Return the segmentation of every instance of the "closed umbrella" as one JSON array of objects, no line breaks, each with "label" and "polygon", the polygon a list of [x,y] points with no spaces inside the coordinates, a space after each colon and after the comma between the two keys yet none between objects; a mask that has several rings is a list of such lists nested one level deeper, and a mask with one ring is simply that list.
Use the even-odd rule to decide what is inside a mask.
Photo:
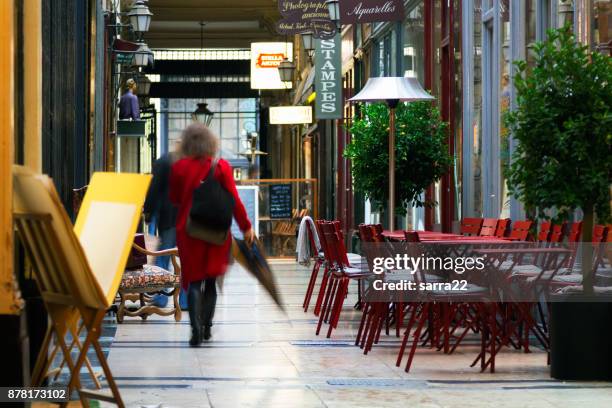
[{"label": "closed umbrella", "polygon": [[266,259],[261,242],[256,238],[252,245],[248,245],[244,240],[233,238],[232,247],[232,254],[235,260],[257,279],[264,287],[281,310],[285,311],[275,281],[272,271]]}]

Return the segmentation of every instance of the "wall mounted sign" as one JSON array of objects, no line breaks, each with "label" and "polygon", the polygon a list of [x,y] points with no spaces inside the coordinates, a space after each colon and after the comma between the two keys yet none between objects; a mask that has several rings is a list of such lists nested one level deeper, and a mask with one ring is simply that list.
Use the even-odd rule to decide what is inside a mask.
[{"label": "wall mounted sign", "polygon": [[282,219],[291,218],[292,214],[292,184],[274,184],[269,186],[269,203],[270,219]]},{"label": "wall mounted sign", "polygon": [[340,10],[341,22],[344,24],[367,23],[371,22],[400,21],[404,19],[404,4],[403,0],[342,0],[340,3]]},{"label": "wall mounted sign", "polygon": [[315,38],[332,38],[336,32],[336,25],[330,20],[328,9],[325,0],[279,0],[278,5],[282,18],[276,24],[277,31],[281,34],[288,35],[293,35],[303,33],[307,31],[312,31]]},{"label": "wall mounted sign", "polygon": [[315,89],[316,93],[315,110],[317,119],[341,119],[343,116],[342,91],[342,74],[341,51],[341,42],[340,35],[336,34],[333,39],[317,39],[315,42]]},{"label": "wall mounted sign", "polygon": [[289,89],[293,86],[291,82],[282,82],[277,68],[287,54],[289,60],[293,61],[293,44],[282,42],[262,42],[260,43],[251,43],[251,89]]},{"label": "wall mounted sign", "polygon": [[312,123],[312,106],[280,106],[278,107],[270,107],[269,112],[269,118],[270,124],[278,125],[285,124],[308,124]]}]

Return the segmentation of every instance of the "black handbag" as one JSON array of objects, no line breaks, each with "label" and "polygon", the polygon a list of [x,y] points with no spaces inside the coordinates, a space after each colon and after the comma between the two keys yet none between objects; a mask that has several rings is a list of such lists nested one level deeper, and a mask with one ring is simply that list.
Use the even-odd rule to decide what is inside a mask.
[{"label": "black handbag", "polygon": [[228,237],[232,222],[234,204],[234,199],[230,192],[228,192],[214,176],[217,164],[217,159],[212,164],[207,176],[194,191],[192,197],[192,204],[186,226],[186,231],[189,236],[217,245],[221,245],[225,243]]}]

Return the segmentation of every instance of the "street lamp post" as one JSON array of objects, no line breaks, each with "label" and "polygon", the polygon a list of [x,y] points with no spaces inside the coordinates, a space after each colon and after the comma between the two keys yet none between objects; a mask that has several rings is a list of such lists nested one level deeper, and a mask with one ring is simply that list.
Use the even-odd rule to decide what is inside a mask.
[{"label": "street lamp post", "polygon": [[127,14],[130,20],[131,25],[133,30],[141,40],[143,33],[148,32],[153,13],[151,13],[145,1],[143,0],[137,0]]},{"label": "street lamp post", "polygon": [[340,11],[339,0],[328,0],[325,2],[327,6],[330,18],[331,21],[335,23],[339,31],[341,30],[340,15]]},{"label": "street lamp post", "polygon": [[149,47],[143,42],[139,42],[139,48],[134,53],[133,60],[133,64],[138,67],[144,67],[148,65],[149,59],[153,54]]},{"label": "street lamp post", "polygon": [[390,109],[389,118],[389,197],[388,201],[389,209],[389,229],[393,231],[395,223],[395,133],[395,110],[400,102],[429,101],[434,100],[434,97],[427,93],[421,86],[416,78],[398,77],[378,77],[374,78],[370,78],[362,90],[349,101],[356,102],[378,102],[382,101],[386,102]]},{"label": "street lamp post", "polygon": [[313,32],[309,31],[301,34],[303,46],[311,62],[315,51],[314,35]]},{"label": "street lamp post", "polygon": [[214,113],[207,108],[207,103],[198,103],[197,108],[192,114],[192,120],[202,123],[208,127],[213,119]]},{"label": "street lamp post", "polygon": [[281,81],[286,82],[292,82],[294,74],[296,68],[295,64],[286,57],[285,57],[281,63],[279,64],[278,69]]}]

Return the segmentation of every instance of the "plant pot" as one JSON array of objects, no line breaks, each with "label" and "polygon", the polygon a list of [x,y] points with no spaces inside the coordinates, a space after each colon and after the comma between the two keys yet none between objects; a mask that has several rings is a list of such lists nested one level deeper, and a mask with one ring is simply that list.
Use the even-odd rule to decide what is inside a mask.
[{"label": "plant pot", "polygon": [[562,380],[612,380],[612,349],[610,343],[612,336],[612,302],[599,299],[595,302],[588,302],[584,295],[579,294],[575,295],[564,295],[564,299],[555,299],[551,305],[550,328],[550,347],[551,377]]}]

